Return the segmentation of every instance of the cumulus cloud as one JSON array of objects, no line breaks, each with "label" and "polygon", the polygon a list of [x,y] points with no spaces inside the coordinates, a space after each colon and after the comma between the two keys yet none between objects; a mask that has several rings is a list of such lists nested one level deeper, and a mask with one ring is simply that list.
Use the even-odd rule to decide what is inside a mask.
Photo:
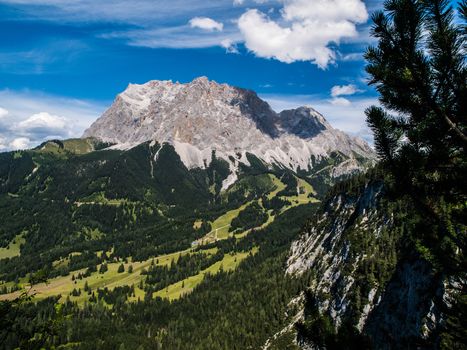
[{"label": "cumulus cloud", "polygon": [[48,139],[62,139],[81,136],[83,132],[105,109],[110,102],[102,105],[80,100],[66,98],[34,92],[20,92],[8,90],[0,90],[0,104],[3,116],[0,120],[0,151],[12,149],[22,149],[36,146]]},{"label": "cumulus cloud", "polygon": [[38,137],[50,138],[58,136],[59,137],[66,137],[71,136],[72,132],[71,133],[72,124],[63,117],[58,116],[50,114],[46,112],[41,112],[31,116],[26,119],[21,121],[13,126],[12,130],[28,135],[34,135]]},{"label": "cumulus cloud", "polygon": [[30,147],[30,139],[29,139],[25,137],[19,137],[21,138],[17,138],[11,141],[9,145],[9,148],[13,150],[22,150],[26,149]]},{"label": "cumulus cloud", "polygon": [[221,46],[226,49],[226,52],[231,53],[238,54],[239,52],[237,45],[238,44],[231,39],[225,39],[221,41]]},{"label": "cumulus cloud", "polygon": [[340,96],[351,96],[361,91],[355,86],[356,85],[350,84],[348,85],[337,85],[333,87],[332,86],[331,92],[332,100],[330,101],[332,105],[339,106],[349,106],[352,102],[346,98]]},{"label": "cumulus cloud", "polygon": [[218,22],[210,18],[206,17],[195,17],[190,20],[189,23],[192,28],[197,28],[202,29],[208,31],[222,31],[224,27],[223,23]]},{"label": "cumulus cloud", "polygon": [[336,60],[336,52],[329,46],[333,43],[338,44],[342,39],[358,37],[357,24],[366,22],[368,15],[364,2],[360,0],[281,0],[283,7],[280,18],[272,19],[264,13],[255,9],[248,10],[239,19],[238,26],[244,38],[246,47],[260,57],[273,58],[286,63],[291,63],[297,61],[310,61],[323,69]]},{"label": "cumulus cloud", "polygon": [[331,95],[332,97],[336,97],[348,95],[352,95],[358,92],[359,91],[355,85],[351,84],[347,85],[340,85],[342,86],[337,85],[331,88]]}]

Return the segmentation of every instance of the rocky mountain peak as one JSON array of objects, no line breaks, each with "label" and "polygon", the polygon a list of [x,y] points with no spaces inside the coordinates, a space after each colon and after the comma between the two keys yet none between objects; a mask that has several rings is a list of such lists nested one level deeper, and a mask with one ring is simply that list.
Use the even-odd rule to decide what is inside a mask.
[{"label": "rocky mountain peak", "polygon": [[253,91],[214,82],[205,77],[200,77],[187,84],[169,81],[150,81],[144,84],[130,84],[126,90],[118,95],[111,107],[84,133],[83,137],[94,137],[100,140],[116,144],[116,148],[127,149],[147,141],[167,142],[173,145],[187,167],[203,167],[210,163],[212,151],[215,150],[218,157],[225,159],[232,167],[239,166],[231,159],[240,157],[241,161],[246,162],[246,153],[253,154],[266,163],[294,170],[309,170],[313,165],[313,160],[323,158],[336,151],[352,158],[356,155],[365,158],[375,157],[373,151],[364,141],[355,139],[332,127],[321,114],[308,105],[302,107],[277,113]]}]

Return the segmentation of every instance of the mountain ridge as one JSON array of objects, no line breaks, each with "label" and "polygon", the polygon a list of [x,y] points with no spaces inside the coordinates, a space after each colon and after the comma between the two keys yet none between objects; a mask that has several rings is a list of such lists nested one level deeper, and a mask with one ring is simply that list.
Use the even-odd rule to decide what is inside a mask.
[{"label": "mountain ridge", "polygon": [[[225,185],[233,183],[240,163],[249,165],[246,154],[250,152],[270,167],[274,165],[295,171],[310,171],[319,160],[326,158],[334,151],[340,152],[351,160],[358,157],[370,159],[375,159],[375,155],[370,146],[360,139],[351,137],[331,126],[321,114],[308,105],[277,113],[253,91],[209,81],[205,76],[186,84],[174,83],[170,81],[150,81],[142,85],[130,84],[126,90],[118,95],[110,108],[84,133],[82,137],[93,137],[105,142],[114,143],[113,149],[128,149],[147,141],[153,141],[172,144],[187,168],[204,168],[209,165],[212,153],[229,163],[232,175]],[[352,164],[338,173],[343,174],[352,173],[361,168],[354,160]]]}]

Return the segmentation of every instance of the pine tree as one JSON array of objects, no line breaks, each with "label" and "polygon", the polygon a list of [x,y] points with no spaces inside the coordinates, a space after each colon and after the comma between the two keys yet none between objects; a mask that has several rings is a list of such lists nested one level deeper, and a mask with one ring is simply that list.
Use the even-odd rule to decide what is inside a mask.
[{"label": "pine tree", "polygon": [[106,263],[105,263],[101,264],[101,265],[99,269],[99,273],[102,274],[108,271],[108,267]]},{"label": "pine tree", "polygon": [[[378,40],[378,45],[367,50],[365,57],[368,61],[367,70],[371,77],[370,83],[376,87],[382,107],[373,106],[366,111],[368,123],[375,135],[375,147],[384,167],[389,173],[394,184],[394,193],[410,199],[429,229],[418,229],[415,239],[419,252],[430,250],[440,264],[449,269],[459,269],[463,259],[455,252],[467,249],[466,243],[459,229],[452,229],[451,217],[465,217],[465,200],[467,196],[465,177],[467,170],[466,150],[467,146],[467,71],[465,56],[466,44],[466,0],[462,0],[460,6],[460,21],[454,22],[455,12],[449,0],[387,0],[383,10],[374,14],[372,33]],[[449,203],[445,208],[439,204],[444,202]]]},{"label": "pine tree", "polygon": [[[372,33],[379,41],[378,46],[369,48],[366,53],[366,58],[369,63],[366,69],[371,77],[370,83],[375,86],[380,95],[380,101],[383,107],[371,107],[366,111],[368,124],[374,132],[376,150],[403,190],[421,195],[434,192],[454,196],[464,190],[461,180],[466,170],[465,152],[467,145],[467,89],[466,84],[467,74],[464,51],[467,43],[461,30],[465,30],[465,16],[464,26],[453,24],[454,12],[448,0],[390,0],[385,3],[385,11],[374,13]],[[461,8],[465,8],[466,0],[463,0]]]},{"label": "pine tree", "polygon": [[125,270],[124,264],[120,264],[117,271],[119,273],[123,273]]}]

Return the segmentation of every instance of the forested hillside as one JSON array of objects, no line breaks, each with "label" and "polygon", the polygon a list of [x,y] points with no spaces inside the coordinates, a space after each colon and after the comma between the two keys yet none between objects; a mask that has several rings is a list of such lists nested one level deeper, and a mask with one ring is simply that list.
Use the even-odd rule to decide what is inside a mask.
[{"label": "forested hillside", "polygon": [[1,189],[2,242],[0,271],[3,282],[0,287],[3,312],[2,348],[53,346],[61,345],[78,348],[94,348],[97,335],[101,340],[98,348],[235,348],[258,347],[287,320],[286,304],[303,286],[302,280],[283,276],[287,248],[322,197],[312,184],[318,184],[321,193],[335,181],[329,177],[302,177],[288,170],[267,167],[252,155],[248,155],[250,166],[244,166],[237,182],[226,191],[221,188],[222,181],[229,175],[227,165],[213,154],[210,165],[205,169],[186,169],[172,146],[148,142],[127,151],[112,150],[92,139],[47,142],[34,150],[2,154]]}]

